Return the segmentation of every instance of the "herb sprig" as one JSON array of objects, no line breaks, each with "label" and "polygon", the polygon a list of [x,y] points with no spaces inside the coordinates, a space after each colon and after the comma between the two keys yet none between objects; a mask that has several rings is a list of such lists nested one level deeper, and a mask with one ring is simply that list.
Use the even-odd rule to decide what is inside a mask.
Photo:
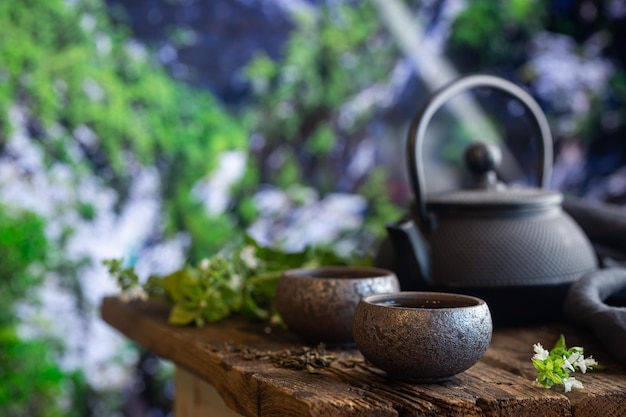
[{"label": "herb sprig", "polygon": [[583,354],[585,350],[581,347],[575,347],[567,348],[565,342],[565,337],[561,334],[554,347],[549,351],[544,349],[542,345],[538,343],[533,346],[535,354],[532,358],[532,362],[537,372],[536,382],[540,385],[547,388],[557,385],[564,385],[564,392],[570,392],[572,388],[583,389],[583,384],[574,377],[570,377],[570,373],[580,370],[583,374],[588,370],[597,369],[599,365],[592,356],[585,358]]},{"label": "herb sprig", "polygon": [[114,259],[102,261],[120,288],[122,299],[144,299],[148,297],[165,297],[171,304],[169,323],[181,325],[193,324],[201,326],[208,322],[215,322],[237,313],[254,320],[279,320],[273,306],[275,288],[282,272],[287,269],[305,267],[314,267],[323,265],[368,264],[370,259],[362,258],[345,259],[329,249],[320,247],[308,247],[299,252],[285,252],[277,249],[260,246],[252,237],[246,237],[242,244],[229,251],[218,253],[193,265],[186,265],[180,269],[166,276],[151,276],[143,284],[132,267],[124,267],[123,260]]}]

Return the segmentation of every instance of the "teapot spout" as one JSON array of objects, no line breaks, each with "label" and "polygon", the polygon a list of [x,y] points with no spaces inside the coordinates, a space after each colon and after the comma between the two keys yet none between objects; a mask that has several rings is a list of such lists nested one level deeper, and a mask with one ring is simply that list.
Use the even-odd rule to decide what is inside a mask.
[{"label": "teapot spout", "polygon": [[394,253],[396,273],[403,290],[422,290],[431,288],[429,250],[428,245],[422,234],[418,229],[412,220],[404,220],[399,222],[386,225],[388,234]]}]

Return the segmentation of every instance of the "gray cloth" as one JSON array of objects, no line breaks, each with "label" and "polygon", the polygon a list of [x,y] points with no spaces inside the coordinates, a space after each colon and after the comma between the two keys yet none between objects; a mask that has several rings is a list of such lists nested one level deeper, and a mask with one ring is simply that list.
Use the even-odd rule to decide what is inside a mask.
[{"label": "gray cloth", "polygon": [[574,219],[584,232],[592,243],[601,263],[602,266],[614,266],[618,264],[626,266],[626,209],[621,207],[599,202],[592,202],[573,197],[566,197],[563,203],[563,209]]},{"label": "gray cloth", "polygon": [[572,322],[588,329],[593,332],[606,348],[622,365],[626,366],[626,209],[616,206],[597,202],[593,203],[582,199],[569,197],[564,200],[563,208],[581,227],[593,245],[602,269],[586,275],[572,285],[564,303],[564,315]]},{"label": "gray cloth", "polygon": [[564,315],[571,321],[592,331],[602,343],[610,354],[626,367],[626,268],[612,268],[595,271],[584,276],[573,284],[569,291],[564,304]]}]

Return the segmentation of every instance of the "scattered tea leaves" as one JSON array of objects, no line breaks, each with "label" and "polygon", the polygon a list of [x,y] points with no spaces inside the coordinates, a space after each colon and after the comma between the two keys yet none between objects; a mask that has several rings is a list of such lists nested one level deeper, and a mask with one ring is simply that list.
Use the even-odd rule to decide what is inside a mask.
[{"label": "scattered tea leaves", "polygon": [[273,364],[278,367],[289,369],[304,370],[309,373],[318,373],[318,369],[329,367],[336,359],[335,355],[331,352],[327,352],[325,345],[321,344],[314,348],[308,347],[303,347],[296,349],[286,349],[279,352],[259,352],[255,349],[243,345],[236,350],[245,360],[267,359]]}]

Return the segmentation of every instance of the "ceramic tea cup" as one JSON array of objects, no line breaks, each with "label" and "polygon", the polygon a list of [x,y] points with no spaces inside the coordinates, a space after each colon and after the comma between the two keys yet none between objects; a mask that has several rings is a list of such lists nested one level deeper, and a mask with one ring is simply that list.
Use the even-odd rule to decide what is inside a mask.
[{"label": "ceramic tea cup", "polygon": [[466,370],[479,361],[490,344],[492,332],[492,320],[488,306],[482,299],[458,294],[429,292],[399,292],[394,294],[373,295],[363,298],[358,305],[354,316],[353,329],[354,339],[358,348],[366,359],[379,368],[385,371],[389,377],[423,383],[443,381]]},{"label": "ceramic tea cup", "polygon": [[331,345],[353,344],[352,326],[355,309],[362,297],[375,294],[396,292],[400,290],[399,283],[395,274],[388,270],[370,267],[344,266],[323,266],[325,267],[296,269],[284,271],[277,284],[275,296],[275,304],[278,312],[289,329],[305,341],[312,344],[324,343]]}]

